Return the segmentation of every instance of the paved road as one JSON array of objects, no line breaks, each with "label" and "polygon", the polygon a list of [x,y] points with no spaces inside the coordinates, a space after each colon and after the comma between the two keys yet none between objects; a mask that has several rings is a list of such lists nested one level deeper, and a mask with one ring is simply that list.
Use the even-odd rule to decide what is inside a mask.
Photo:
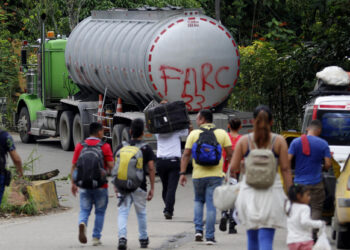
[{"label": "paved road", "polygon": [[[57,191],[60,198],[60,204],[68,210],[38,216],[12,219],[0,219],[0,249],[28,250],[45,249],[96,249],[96,247],[91,246],[91,239],[93,220],[94,216],[90,217],[88,229],[88,244],[82,245],[78,242],[77,231],[77,221],[79,209],[78,199],[71,195],[69,181],[56,181]],[[148,229],[150,240],[149,249],[246,249],[246,240],[244,228],[238,226],[238,235],[230,235],[219,231],[217,225],[216,238],[218,242],[216,246],[207,246],[203,243],[194,242],[193,210],[193,191],[190,179],[186,187],[179,187],[178,191],[174,217],[172,221],[166,221],[162,215],[163,206],[161,198],[161,184],[157,176],[156,181],[154,199],[147,204],[148,224]],[[36,155],[41,156],[34,166],[34,174],[58,168],[60,172],[59,178],[67,176],[70,170],[70,164],[73,153],[63,151],[58,140],[44,140],[36,144],[21,144],[18,135],[13,134],[18,151],[24,160],[29,156],[33,149],[37,151]],[[117,243],[117,201],[110,186],[109,191],[109,199],[102,239],[103,244],[98,249],[116,249]],[[139,249],[136,215],[133,210],[130,214],[128,226],[128,249]],[[274,244],[274,250],[287,249],[285,243],[286,231],[281,229],[277,231]]]}]

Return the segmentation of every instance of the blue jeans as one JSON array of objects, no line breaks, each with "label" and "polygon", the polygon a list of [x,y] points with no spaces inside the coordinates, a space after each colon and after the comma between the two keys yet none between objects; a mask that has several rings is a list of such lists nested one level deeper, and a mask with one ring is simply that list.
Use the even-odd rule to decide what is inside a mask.
[{"label": "blue jeans", "polygon": [[93,205],[95,206],[95,220],[93,232],[93,238],[101,239],[101,234],[103,227],[105,214],[108,203],[108,192],[107,188],[99,188],[97,189],[80,189],[80,207],[79,220],[79,224],[83,222],[87,225],[89,216],[91,212]]},{"label": "blue jeans", "polygon": [[261,229],[253,230],[247,230],[248,242],[248,250],[272,250],[273,248],[273,242],[275,231],[275,229],[271,228],[259,228]]},{"label": "blue jeans", "polygon": [[214,238],[216,217],[216,209],[213,203],[213,193],[215,188],[221,185],[223,178],[219,177],[204,177],[206,178],[193,179],[194,191],[195,194],[194,217],[195,230],[203,231],[203,215],[204,203],[206,203],[206,230],[205,235],[206,239],[210,239]]},{"label": "blue jeans", "polygon": [[5,188],[5,182],[4,184],[5,180],[5,176],[2,174],[0,174],[0,203],[1,205],[3,195]]},{"label": "blue jeans", "polygon": [[128,217],[132,203],[134,203],[135,210],[137,215],[139,235],[139,240],[148,238],[147,229],[146,206],[147,192],[140,188],[137,189],[137,190],[129,194],[124,195],[124,199],[119,207],[118,218],[118,238],[127,238],[127,227]]}]

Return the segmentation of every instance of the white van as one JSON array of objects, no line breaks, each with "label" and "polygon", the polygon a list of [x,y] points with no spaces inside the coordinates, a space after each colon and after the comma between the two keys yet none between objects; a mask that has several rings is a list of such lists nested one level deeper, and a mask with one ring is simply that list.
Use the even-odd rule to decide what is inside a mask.
[{"label": "white van", "polygon": [[310,124],[311,120],[317,119],[321,121],[323,127],[321,137],[327,141],[334,159],[340,164],[342,169],[350,152],[350,91],[349,94],[341,95],[334,95],[320,96],[312,98],[308,104],[304,106],[305,110],[304,118],[302,128],[302,132],[305,133],[308,125]]}]

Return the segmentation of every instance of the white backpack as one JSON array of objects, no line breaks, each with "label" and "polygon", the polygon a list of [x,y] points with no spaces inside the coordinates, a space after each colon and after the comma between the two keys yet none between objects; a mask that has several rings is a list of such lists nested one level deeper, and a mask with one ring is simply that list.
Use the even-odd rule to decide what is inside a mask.
[{"label": "white backpack", "polygon": [[273,134],[271,140],[270,148],[259,149],[253,140],[254,149],[252,149],[251,144],[251,133],[248,136],[248,147],[249,151],[250,151],[248,155],[245,159],[245,169],[246,183],[250,186],[257,189],[266,189],[272,186],[275,180],[276,173],[277,169],[277,162],[274,154],[272,150],[275,142],[276,136],[277,135]]}]

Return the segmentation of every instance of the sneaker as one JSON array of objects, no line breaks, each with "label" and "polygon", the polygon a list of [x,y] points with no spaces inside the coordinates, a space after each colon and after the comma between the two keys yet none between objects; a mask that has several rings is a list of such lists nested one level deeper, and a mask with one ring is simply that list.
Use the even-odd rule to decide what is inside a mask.
[{"label": "sneaker", "polygon": [[93,243],[92,244],[93,246],[97,246],[102,245],[102,241],[101,243],[100,239],[96,238],[93,238],[92,241]]},{"label": "sneaker", "polygon": [[118,244],[118,250],[126,250],[127,248],[127,239],[125,238],[120,238]]},{"label": "sneaker", "polygon": [[166,211],[162,214],[164,214],[165,219],[170,220],[172,219],[172,214]]},{"label": "sneaker", "polygon": [[85,222],[84,224],[83,222],[79,224],[79,241],[84,244],[88,243],[87,242],[86,233],[86,227]]},{"label": "sneaker", "polygon": [[229,225],[229,232],[227,233],[232,234],[237,234],[237,232],[236,227],[235,229],[236,223],[235,222],[230,220]]},{"label": "sneaker", "polygon": [[226,231],[227,229],[227,218],[226,217],[222,217],[220,221],[219,228],[221,231]]},{"label": "sneaker", "polygon": [[195,235],[195,241],[196,241],[200,242],[203,241],[203,231],[199,230],[196,230]]},{"label": "sneaker", "polygon": [[211,239],[206,239],[206,245],[212,245],[216,244],[216,242],[215,238],[209,238]]},{"label": "sneaker", "polygon": [[149,238],[145,239],[141,239],[139,240],[140,244],[140,248],[147,248],[149,243]]}]

